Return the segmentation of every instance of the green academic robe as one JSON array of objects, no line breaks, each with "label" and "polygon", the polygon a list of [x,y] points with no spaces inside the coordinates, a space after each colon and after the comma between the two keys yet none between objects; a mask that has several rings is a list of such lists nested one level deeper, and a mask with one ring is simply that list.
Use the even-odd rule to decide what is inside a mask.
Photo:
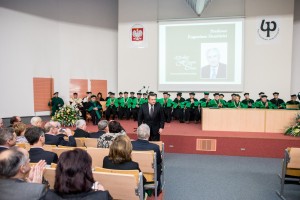
[{"label": "green academic robe", "polygon": [[248,108],[248,105],[241,102],[242,101],[238,102],[232,101],[226,105],[228,106],[226,107],[231,108]]},{"label": "green academic robe", "polygon": [[117,108],[119,106],[118,99],[116,98],[109,98],[106,102],[106,106],[107,108],[111,106],[111,104],[116,106]]},{"label": "green academic robe", "polygon": [[268,108],[266,108],[266,104],[265,106],[266,103],[264,103],[261,101],[257,101],[256,103],[255,101],[254,107],[257,108],[262,109],[274,109],[274,105],[269,101],[267,101],[268,103]]},{"label": "green academic robe", "polygon": [[[101,105],[98,101],[91,101],[87,104],[87,108],[88,112],[91,112],[89,113],[94,112],[99,120],[100,119],[101,119],[102,116],[101,115],[102,106]],[[98,108],[98,110],[94,110],[94,108]]]},{"label": "green academic robe", "polygon": [[217,108],[220,106],[218,106],[220,102],[222,105],[222,107],[226,107],[226,102],[223,100],[221,99],[217,100],[213,99],[209,101],[208,106],[208,107],[213,108]]},{"label": "green academic robe", "polygon": [[162,99],[158,99],[157,102],[161,104],[162,108],[163,107],[171,108],[173,106],[173,102],[170,98],[164,99],[166,98],[160,98]]},{"label": "green academic robe", "polygon": [[64,102],[62,98],[58,97],[53,97],[49,103],[48,102],[48,106],[52,106],[51,109],[52,113],[51,111],[51,116],[54,116],[57,110],[64,105]]},{"label": "green academic robe", "polygon": [[126,98],[124,97],[118,100],[118,102],[119,106],[123,108],[131,108],[132,99],[129,97]]}]

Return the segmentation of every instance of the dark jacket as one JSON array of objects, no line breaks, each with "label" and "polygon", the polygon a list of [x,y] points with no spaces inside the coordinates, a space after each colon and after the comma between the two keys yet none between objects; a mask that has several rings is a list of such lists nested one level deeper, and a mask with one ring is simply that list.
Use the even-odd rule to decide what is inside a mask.
[{"label": "dark jacket", "polygon": [[101,138],[99,137],[106,133],[105,131],[101,130],[100,131],[92,133],[90,133],[90,138]]},{"label": "dark jacket", "polygon": [[93,191],[82,193],[77,194],[59,195],[52,190],[48,190],[45,200],[61,200],[65,199],[72,200],[108,200],[112,200],[112,198],[109,193],[108,191]]},{"label": "dark jacket", "polygon": [[26,200],[28,199],[37,200],[44,199],[47,190],[46,189],[46,185],[34,183],[28,183],[18,179],[0,179],[0,199],[3,200],[18,200],[22,199]]},{"label": "dark jacket", "polygon": [[0,152],[1,152],[8,149],[8,148],[1,146],[0,148]]},{"label": "dark jacket", "polygon": [[82,137],[89,138],[90,136],[90,134],[84,130],[83,130],[79,128],[77,128],[74,132],[73,138],[74,136],[75,138],[78,137]]},{"label": "dark jacket", "polygon": [[146,140],[141,140],[139,139],[135,141],[132,141],[132,146],[133,150],[142,151],[153,150],[156,154],[156,156],[157,164],[161,164],[162,160],[160,150],[158,145],[156,144],[150,143],[150,142]]},{"label": "dark jacket", "polygon": [[145,104],[143,104],[139,110],[138,119],[138,126],[139,126],[143,123],[147,124],[150,128],[164,128],[164,114],[160,104],[158,103],[157,102],[154,106],[154,112],[152,118],[149,114],[149,104],[147,103]]},{"label": "dark jacket", "polygon": [[73,136],[69,136],[69,141],[64,140],[64,137],[67,135],[61,134],[55,135],[45,134],[45,144],[52,145],[56,145],[56,146],[60,145],[65,146],[69,146],[76,147],[76,142]]},{"label": "dark jacket", "polygon": [[49,165],[52,163],[57,163],[58,159],[58,158],[57,154],[52,152],[46,151],[44,149],[40,148],[32,148],[29,150],[29,154],[30,162],[36,163],[40,161],[41,160],[45,160],[48,166]]}]

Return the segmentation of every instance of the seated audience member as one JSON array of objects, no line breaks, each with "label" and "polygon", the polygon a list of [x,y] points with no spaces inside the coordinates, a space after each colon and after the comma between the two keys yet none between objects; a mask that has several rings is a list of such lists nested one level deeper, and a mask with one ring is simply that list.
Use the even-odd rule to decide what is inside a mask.
[{"label": "seated audience member", "polygon": [[92,170],[92,160],[90,155],[86,151],[79,149],[74,149],[76,150],[67,151],[61,154],[57,165],[54,186],[54,190],[49,190],[46,195],[46,200],[61,199],[84,199],[89,200],[87,199],[107,200],[112,199],[108,191],[104,191],[103,186],[96,182],[93,177]]},{"label": "seated audience member", "polygon": [[16,123],[13,126],[14,132],[15,132],[17,137],[16,139],[16,143],[28,143],[28,142],[24,135],[26,130],[26,125],[24,123],[20,122]]},{"label": "seated audience member", "polygon": [[132,141],[132,146],[133,150],[142,151],[152,150],[156,153],[157,169],[157,179],[159,182],[158,188],[160,189],[161,184],[160,183],[160,179],[162,166],[161,165],[162,159],[160,150],[158,145],[156,144],[151,143],[148,141],[150,136],[150,129],[148,125],[146,124],[142,124],[138,127],[137,131],[137,135],[138,139],[136,141]]},{"label": "seated audience member", "polygon": [[90,137],[93,138],[98,138],[109,131],[108,128],[108,121],[106,120],[101,120],[98,124],[98,132],[90,133]]},{"label": "seated audience member", "polygon": [[98,140],[97,147],[100,148],[109,148],[112,142],[117,136],[126,134],[123,128],[119,122],[112,120],[114,121],[110,121],[108,125],[109,131],[109,132],[102,135]]},{"label": "seated audience member", "polygon": [[[137,170],[141,171],[138,163],[131,160],[132,145],[130,139],[127,135],[121,135],[117,137],[116,137],[114,141],[112,143],[109,150],[109,155],[103,158],[103,168],[111,169],[124,170]],[[145,184],[146,180],[143,176],[143,180]]]},{"label": "seated audience member", "polygon": [[[59,128],[60,126],[60,124],[56,122],[52,121],[45,124],[45,128],[47,132],[45,135],[45,144],[52,145],[56,145],[56,146],[60,145],[65,146],[69,146],[76,147],[76,142],[74,138],[70,129],[65,129]],[[63,138],[67,136],[69,140],[70,141],[67,141]]]},{"label": "seated audience member", "polygon": [[0,128],[3,128],[4,126],[3,120],[4,119],[0,118]]},{"label": "seated audience member", "polygon": [[16,145],[16,135],[13,129],[11,128],[3,128],[1,129],[0,130],[0,152],[1,152],[12,147]]},{"label": "seated audience member", "polygon": [[77,137],[82,137],[89,138],[90,136],[90,135],[86,130],[86,126],[87,128],[85,120],[81,119],[77,121],[76,120],[75,126],[76,124],[76,130],[74,131],[74,135],[72,136]]},{"label": "seated audience member", "polygon": [[44,199],[47,190],[46,185],[42,184],[43,171],[46,163],[43,161],[41,161],[32,168],[30,166],[30,160],[28,156],[28,152],[24,149],[15,147],[1,153],[0,156],[0,199],[6,199],[15,200],[20,199],[29,200],[33,199],[37,200]]},{"label": "seated audience member", "polygon": [[31,121],[31,125],[37,127],[41,127],[42,129],[43,122],[41,117],[32,117],[30,123]]},{"label": "seated audience member", "polygon": [[40,161],[41,160],[45,160],[48,165],[51,165],[51,163],[57,163],[58,159],[58,158],[57,154],[52,152],[46,151],[43,148],[43,147],[45,143],[45,135],[42,128],[38,127],[30,127],[32,128],[28,128],[25,133],[25,136],[31,147],[29,151],[29,155],[31,162],[36,163]]},{"label": "seated audience member", "polygon": [[13,116],[10,120],[10,125],[7,127],[12,127],[15,123],[22,122],[20,117],[18,116]]}]

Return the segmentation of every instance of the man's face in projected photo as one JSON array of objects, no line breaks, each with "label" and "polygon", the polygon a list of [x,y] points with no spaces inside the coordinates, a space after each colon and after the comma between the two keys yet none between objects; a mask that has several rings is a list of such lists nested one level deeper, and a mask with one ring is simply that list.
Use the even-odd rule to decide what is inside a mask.
[{"label": "man's face in projected photo", "polygon": [[220,54],[218,50],[219,49],[215,49],[216,48],[212,49],[209,49],[207,52],[207,60],[210,66],[218,66],[219,64],[220,58]]}]

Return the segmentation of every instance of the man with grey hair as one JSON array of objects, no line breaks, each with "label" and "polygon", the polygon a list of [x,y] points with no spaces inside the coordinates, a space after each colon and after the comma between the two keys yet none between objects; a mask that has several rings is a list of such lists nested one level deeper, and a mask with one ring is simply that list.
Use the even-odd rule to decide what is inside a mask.
[{"label": "man with grey hair", "polygon": [[158,187],[160,191],[161,182],[160,184],[161,168],[161,161],[162,163],[161,153],[158,145],[153,143],[151,143],[148,141],[150,136],[150,127],[146,124],[142,124],[138,127],[137,131],[137,135],[138,139],[136,141],[132,141],[132,144],[133,150],[142,151],[147,151],[152,150],[156,153],[157,169],[157,179],[159,182],[159,183]]},{"label": "man with grey hair", "polygon": [[[44,199],[47,190],[46,185],[42,184],[42,180],[44,168],[46,164],[45,161],[41,161],[32,168],[30,166],[30,161],[28,153],[25,149],[15,147],[0,153],[0,187],[1,199]],[[30,174],[27,176],[28,172]]]},{"label": "man with grey hair", "polygon": [[76,126],[76,130],[74,131],[74,135],[75,139],[76,137],[80,137],[89,138],[90,136],[90,135],[86,130],[87,126],[86,125],[86,121],[82,119],[78,120],[77,120],[75,124]]},{"label": "man with grey hair", "polygon": [[0,128],[0,152],[1,152],[10,148],[16,145],[16,135],[13,129],[11,128]]},{"label": "man with grey hair", "polygon": [[109,132],[108,125],[108,121],[106,120],[101,120],[98,124],[98,132],[90,133],[90,137],[93,138],[100,138],[100,136],[102,136],[104,134]]},{"label": "man with grey hair", "polygon": [[42,121],[41,117],[35,116],[36,117],[32,117],[30,122],[32,126],[39,127],[43,128],[42,127]]}]

